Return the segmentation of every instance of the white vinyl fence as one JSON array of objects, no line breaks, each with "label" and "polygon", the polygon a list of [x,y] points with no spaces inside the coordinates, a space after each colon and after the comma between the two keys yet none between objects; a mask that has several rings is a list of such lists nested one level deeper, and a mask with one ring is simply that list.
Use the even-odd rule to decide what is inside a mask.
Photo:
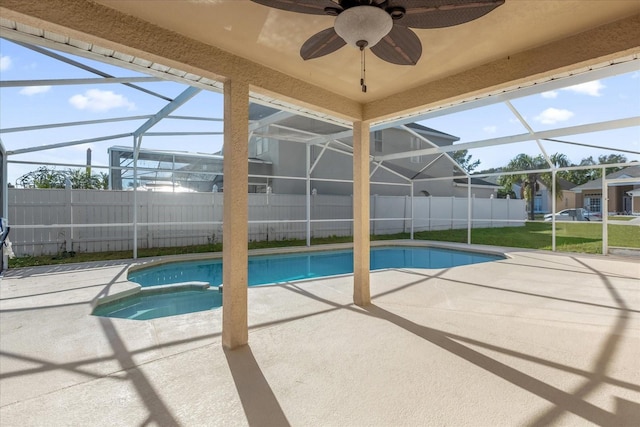
[{"label": "white vinyl fence", "polygon": [[[63,252],[92,252],[132,250],[134,235],[134,196],[137,204],[137,239],[139,248],[185,246],[222,242],[223,193],[174,193],[139,191],[136,195],[131,191],[78,190],[62,189],[9,189],[9,219],[12,230],[10,237],[15,255],[51,255]],[[410,196],[371,196],[371,234],[390,234],[411,231],[413,210],[413,231],[467,228],[467,198],[439,197],[414,197],[412,209]],[[305,239],[307,226],[306,209],[306,195],[249,194],[249,240],[256,241],[295,239]],[[349,196],[315,195],[311,197],[311,237],[343,236],[352,234],[353,198]],[[474,199],[472,203],[473,227],[522,226],[526,219],[525,205],[523,200]]]}]

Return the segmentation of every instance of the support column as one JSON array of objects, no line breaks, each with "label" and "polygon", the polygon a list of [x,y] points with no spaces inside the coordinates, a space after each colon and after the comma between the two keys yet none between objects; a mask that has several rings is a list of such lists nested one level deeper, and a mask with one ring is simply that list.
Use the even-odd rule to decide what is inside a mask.
[{"label": "support column", "polygon": [[353,122],[353,220],[354,231],[353,235],[354,241],[354,304],[364,306],[371,304],[370,289],[370,184],[369,179],[370,131],[368,122]]},{"label": "support column", "polygon": [[232,349],[248,344],[247,291],[248,277],[248,143],[249,85],[243,82],[227,81],[224,85],[224,148],[223,171],[224,180],[223,193],[223,286],[224,284],[222,343],[225,348]]}]

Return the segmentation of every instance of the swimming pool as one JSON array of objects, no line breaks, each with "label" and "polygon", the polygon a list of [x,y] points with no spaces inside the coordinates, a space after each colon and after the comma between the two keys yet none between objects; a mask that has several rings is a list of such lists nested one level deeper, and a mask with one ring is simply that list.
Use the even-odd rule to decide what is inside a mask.
[{"label": "swimming pool", "polygon": [[[253,286],[353,273],[353,250],[343,250],[341,251],[320,251],[298,254],[253,256],[248,260],[248,285]],[[503,256],[490,254],[430,247],[383,247],[370,249],[370,270],[378,270],[392,268],[446,268],[504,259]],[[145,287],[195,281],[206,282],[211,286],[219,286],[222,282],[222,259],[214,260],[178,262],[140,269],[129,273],[128,280]]]},{"label": "swimming pool", "polygon": [[[217,289],[222,283],[222,258],[213,260],[187,261],[172,262],[143,268],[129,272],[127,280],[137,283],[142,287],[140,292],[100,304],[93,311],[93,315],[140,320],[145,320],[213,309],[221,307],[223,294]],[[302,253],[254,256],[248,258],[248,286],[256,286],[353,273],[353,250],[340,250],[338,251],[319,251]],[[501,255],[431,247],[377,247],[370,250],[370,270],[378,270],[394,268],[446,268],[499,260],[506,258]]]}]

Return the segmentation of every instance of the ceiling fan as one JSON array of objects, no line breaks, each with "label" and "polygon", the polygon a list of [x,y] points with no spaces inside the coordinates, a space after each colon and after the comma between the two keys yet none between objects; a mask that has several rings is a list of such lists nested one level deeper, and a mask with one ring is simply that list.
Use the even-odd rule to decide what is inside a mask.
[{"label": "ceiling fan", "polygon": [[326,29],[310,37],[301,47],[300,54],[304,60],[314,59],[331,53],[348,44],[361,50],[362,68],[361,84],[363,92],[367,92],[364,82],[364,51],[367,47],[380,59],[397,65],[416,65],[421,56],[422,46],[418,36],[409,28],[426,29],[449,27],[468,22],[483,16],[503,4],[505,0],[250,0],[262,5],[287,11],[310,14],[336,16],[334,27]]}]

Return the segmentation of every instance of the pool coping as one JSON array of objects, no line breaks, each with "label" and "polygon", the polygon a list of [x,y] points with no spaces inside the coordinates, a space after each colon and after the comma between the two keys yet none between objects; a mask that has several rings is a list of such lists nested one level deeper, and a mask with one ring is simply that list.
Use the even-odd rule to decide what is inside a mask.
[{"label": "pool coping", "polygon": [[[501,256],[507,259],[512,258],[505,250],[497,249],[496,247],[472,246],[463,243],[410,240],[380,240],[370,242],[370,247],[394,247],[405,246],[463,250],[467,252],[471,252]],[[170,290],[187,286],[210,285],[205,282],[184,282],[166,285],[160,285],[144,288],[137,283],[127,280],[120,285],[126,289],[109,294],[97,297],[91,301],[91,313],[99,306],[117,301],[140,293],[153,291],[160,292],[166,292]],[[353,242],[339,243],[309,246],[294,246],[248,250],[248,257],[253,256],[331,251],[353,249]],[[127,279],[130,272],[171,263],[221,259],[223,252],[210,252],[210,253],[174,255],[153,259],[130,265],[126,272]]]},{"label": "pool coping", "polygon": [[[506,251],[492,246],[483,246],[475,245],[471,246],[463,243],[447,242],[440,242],[416,240],[377,240],[370,242],[370,247],[400,246],[431,247],[445,249],[457,249],[472,252],[510,257]],[[252,256],[314,252],[331,251],[336,250],[353,249],[353,243],[338,243],[308,246],[294,246],[273,248],[253,249],[248,251],[248,256]],[[132,265],[128,268],[127,273],[150,267],[169,263],[219,259],[222,259],[222,252],[209,252],[209,253],[174,255],[148,260],[138,263]]]}]

